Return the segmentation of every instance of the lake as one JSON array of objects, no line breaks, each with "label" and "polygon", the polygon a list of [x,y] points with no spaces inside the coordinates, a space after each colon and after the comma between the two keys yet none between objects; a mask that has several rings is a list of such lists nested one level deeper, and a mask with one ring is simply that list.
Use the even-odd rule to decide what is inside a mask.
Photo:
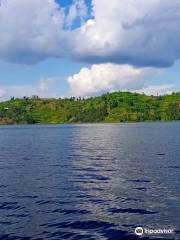
[{"label": "lake", "polygon": [[125,124],[93,124],[71,125],[36,125],[0,126],[0,239],[43,239],[98,240],[139,239],[134,233],[135,227],[142,227],[148,229],[174,229],[172,234],[144,234],[141,239],[180,239],[180,122],[170,123],[147,123]]}]

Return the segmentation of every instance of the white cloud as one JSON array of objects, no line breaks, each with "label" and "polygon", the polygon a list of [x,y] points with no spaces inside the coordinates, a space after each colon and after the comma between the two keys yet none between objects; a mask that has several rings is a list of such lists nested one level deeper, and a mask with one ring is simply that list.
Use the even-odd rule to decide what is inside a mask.
[{"label": "white cloud", "polygon": [[70,41],[71,49],[75,58],[79,60],[94,63],[111,62],[124,64],[125,63],[137,66],[145,66],[166,67],[172,65],[176,60],[180,58],[180,47],[179,43],[180,39],[180,0],[125,0],[93,0],[93,18],[88,21],[78,29],[71,33],[74,42]]},{"label": "white cloud", "polygon": [[174,85],[170,84],[166,84],[162,85],[154,85],[146,87],[141,88],[143,89],[136,90],[133,92],[139,93],[143,93],[147,95],[155,95],[153,96],[161,95],[170,94],[174,91],[175,87]]},{"label": "white cloud", "polygon": [[144,80],[147,75],[157,72],[158,71],[151,68],[135,68],[131,66],[127,65],[121,65],[113,64],[107,63],[109,64],[104,64],[94,65],[90,68],[82,68],[79,73],[69,77],[68,79],[73,95],[80,96],[87,96],[109,91],[127,90],[130,91],[142,88],[145,84]]},{"label": "white cloud", "polygon": [[64,33],[63,29],[64,19],[64,14],[57,3],[53,0],[1,0],[0,13],[0,58],[7,61],[21,63],[33,63],[38,61],[43,60],[49,57],[61,57],[63,54],[63,43]]},{"label": "white cloud", "polygon": [[82,68],[78,73],[71,76],[68,79],[71,89],[71,94],[77,96],[86,96],[97,95],[101,94],[105,92],[122,91],[128,91],[132,92],[143,93],[147,95],[158,95],[171,94],[175,90],[175,86],[172,84],[152,85],[148,86],[148,82],[147,79],[150,75],[161,74],[162,70],[154,68],[136,68],[129,65],[123,65],[113,64],[107,63],[109,64],[105,64],[93,65],[89,68]]},{"label": "white cloud", "polygon": [[[151,86],[147,87],[145,81],[146,76],[155,72],[154,68],[166,67],[172,65],[176,60],[180,58],[180,0],[132,0],[92,0],[92,10],[90,15],[88,15],[88,10],[84,0],[74,0],[72,4],[64,9],[54,0],[0,0],[0,60],[18,63],[32,64],[45,59],[53,57],[61,58],[66,54],[77,60],[94,64],[89,68],[82,68],[79,73],[72,76],[68,79],[73,94],[78,95],[92,95],[107,91],[123,90],[144,92],[148,94],[161,94],[169,92],[173,89],[172,85]],[[15,95],[20,97],[24,95],[29,96],[33,94],[44,95],[49,95],[51,79],[41,79],[37,87],[30,85],[5,87],[0,89],[0,97]]]},{"label": "white cloud", "polygon": [[[0,59],[7,61],[19,63],[34,63],[50,57],[62,57],[65,53],[80,61],[92,63],[105,63],[109,62],[121,64],[130,64],[136,66],[141,66],[166,67],[172,65],[176,60],[180,58],[180,10],[180,0],[129,0],[92,0],[92,7],[91,18],[85,22],[81,21],[89,17],[87,7],[82,0],[74,0],[72,6],[68,6],[64,11],[55,0],[1,0],[0,13]],[[81,22],[76,23],[77,17]],[[81,27],[77,27],[80,23]]]}]

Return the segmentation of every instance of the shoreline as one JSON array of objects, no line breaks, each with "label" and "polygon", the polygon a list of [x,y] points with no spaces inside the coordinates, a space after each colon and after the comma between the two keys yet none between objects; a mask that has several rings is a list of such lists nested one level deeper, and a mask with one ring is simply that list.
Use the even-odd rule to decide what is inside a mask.
[{"label": "shoreline", "polygon": [[101,122],[93,123],[95,122],[90,122],[82,123],[84,122],[78,123],[67,123],[69,122],[65,123],[43,123],[29,124],[17,123],[19,124],[14,123],[16,124],[0,124],[0,128],[2,126],[46,126],[46,125],[50,126],[65,125],[70,125],[68,126],[75,125],[107,125],[111,124],[115,125],[132,124],[153,124],[160,123],[164,124],[169,123],[180,123],[180,120],[175,120],[173,121],[148,121],[132,122]]}]

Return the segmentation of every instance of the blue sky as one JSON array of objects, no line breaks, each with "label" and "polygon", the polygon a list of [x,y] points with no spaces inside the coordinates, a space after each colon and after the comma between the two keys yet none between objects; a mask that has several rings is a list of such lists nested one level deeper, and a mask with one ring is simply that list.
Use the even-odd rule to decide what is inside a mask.
[{"label": "blue sky", "polygon": [[51,58],[35,64],[29,65],[9,63],[4,62],[0,63],[0,80],[1,86],[22,85],[32,85],[36,86],[41,78],[61,78],[59,79],[58,84],[61,88],[60,87],[60,91],[64,92],[68,92],[69,90],[69,86],[67,82],[67,77],[73,74],[74,73],[79,71],[85,64],[73,62],[69,59],[68,58],[58,59]]},{"label": "blue sky", "polygon": [[[142,92],[149,94],[162,94],[180,90],[180,83],[179,79],[180,71],[179,25],[180,15],[176,10],[180,5],[177,1],[166,2],[160,1],[161,5],[153,4],[146,4],[142,0],[134,1],[101,0],[95,0],[92,7],[90,1],[76,0],[72,1],[60,0],[34,0],[30,1],[26,0],[2,0],[2,5],[0,9],[0,18],[1,22],[0,31],[1,40],[0,47],[0,101],[13,96],[20,97],[27,95],[37,94],[43,97],[56,97],[76,95],[86,96],[97,95],[107,91],[123,90]],[[170,6],[173,10],[172,15],[164,14]],[[16,21],[4,20],[10,18],[15,20],[19,14],[23,15]],[[57,8],[57,1],[60,7]],[[33,22],[36,15],[37,19]]]}]

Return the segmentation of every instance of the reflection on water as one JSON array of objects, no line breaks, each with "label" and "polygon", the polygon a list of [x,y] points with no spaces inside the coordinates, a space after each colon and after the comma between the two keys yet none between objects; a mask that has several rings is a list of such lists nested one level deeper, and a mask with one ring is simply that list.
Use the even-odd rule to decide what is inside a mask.
[{"label": "reflection on water", "polygon": [[[0,239],[20,239],[26,237],[30,239],[97,239],[101,240],[108,239],[140,239],[134,235],[135,227],[140,226],[150,228],[172,228],[176,231],[174,235],[159,236],[152,236],[151,239],[180,239],[179,229],[180,202],[180,187],[179,183],[180,169],[180,154],[179,150],[180,136],[180,123],[149,123],[147,124],[112,124],[37,126],[12,126],[0,127]],[[142,239],[150,239],[150,236],[146,236]]]}]

